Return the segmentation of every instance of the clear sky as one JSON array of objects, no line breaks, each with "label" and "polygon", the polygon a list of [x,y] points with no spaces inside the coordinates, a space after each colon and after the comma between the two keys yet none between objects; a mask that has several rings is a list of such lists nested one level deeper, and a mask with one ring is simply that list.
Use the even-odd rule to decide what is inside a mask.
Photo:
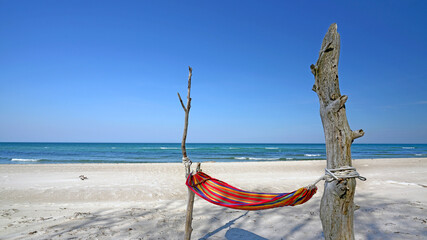
[{"label": "clear sky", "polygon": [[185,98],[189,64],[193,69],[192,101],[188,142],[324,143],[317,95],[311,89],[314,82],[309,66],[317,60],[322,40],[330,24],[336,22],[341,36],[341,55],[339,69],[341,93],[349,96],[346,106],[350,127],[354,130],[361,128],[366,132],[364,137],[355,141],[359,143],[427,143],[427,1],[177,1],[8,1],[0,0],[0,141],[121,142],[180,142],[184,123],[184,114],[177,97],[178,90]]}]

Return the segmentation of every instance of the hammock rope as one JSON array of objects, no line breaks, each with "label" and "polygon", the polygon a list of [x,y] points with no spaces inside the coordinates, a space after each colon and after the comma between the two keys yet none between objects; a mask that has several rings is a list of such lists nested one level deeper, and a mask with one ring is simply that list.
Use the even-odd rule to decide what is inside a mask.
[{"label": "hammock rope", "polygon": [[311,199],[313,195],[317,192],[317,188],[316,184],[322,180],[328,181],[332,181],[340,179],[353,178],[358,178],[363,181],[367,180],[358,174],[353,167],[343,167],[338,169],[325,169],[325,174],[314,182],[314,183],[289,193],[265,193],[245,191],[232,186],[225,182],[211,177],[205,173],[200,171],[195,174],[190,173],[186,181],[186,184],[190,190],[200,197],[209,202],[221,206],[241,210],[261,210],[287,206],[294,206],[302,204]]}]

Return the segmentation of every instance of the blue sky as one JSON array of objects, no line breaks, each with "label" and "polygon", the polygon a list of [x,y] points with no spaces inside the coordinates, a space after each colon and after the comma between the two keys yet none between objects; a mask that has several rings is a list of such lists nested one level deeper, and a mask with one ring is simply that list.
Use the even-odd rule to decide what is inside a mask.
[{"label": "blue sky", "polygon": [[346,107],[351,129],[365,129],[366,135],[355,142],[362,143],[427,143],[427,75],[426,71],[427,41],[427,1],[421,1],[247,1],[6,1],[0,0],[0,141],[123,142],[181,142],[184,114],[176,95],[178,91],[185,96],[189,64],[193,69],[192,104],[188,142],[324,143],[317,96],[311,89],[314,82],[309,66],[316,62],[322,39],[330,24],[336,22],[341,36],[341,55],[339,69],[341,93],[349,96]]}]

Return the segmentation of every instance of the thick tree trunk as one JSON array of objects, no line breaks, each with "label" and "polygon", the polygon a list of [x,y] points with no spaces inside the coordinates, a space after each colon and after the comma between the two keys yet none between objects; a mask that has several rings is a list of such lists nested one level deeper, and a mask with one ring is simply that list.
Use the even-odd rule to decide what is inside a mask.
[{"label": "thick tree trunk", "polygon": [[[318,60],[316,65],[311,65],[311,70],[315,78],[315,83],[312,90],[317,93],[320,104],[320,114],[324,130],[326,147],[327,161],[327,168],[334,169],[346,166],[352,166],[351,155],[351,145],[354,139],[363,136],[363,130],[351,131],[347,119],[346,114],[345,103],[348,97],[340,94],[338,75],[338,65],[340,49],[340,36],[337,31],[337,24],[332,24],[329,28],[323,40]],[[355,192],[356,180],[353,178],[325,182],[325,187],[321,202],[320,213],[325,239],[343,240],[350,239],[354,239],[353,227],[354,205],[353,200]]]}]

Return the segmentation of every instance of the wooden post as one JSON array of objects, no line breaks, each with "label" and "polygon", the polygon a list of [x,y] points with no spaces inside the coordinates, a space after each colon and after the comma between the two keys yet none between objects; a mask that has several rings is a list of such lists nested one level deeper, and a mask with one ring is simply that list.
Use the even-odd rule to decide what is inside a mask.
[{"label": "wooden post", "polygon": [[[191,99],[190,94],[191,86],[192,68],[189,66],[188,88],[187,99],[187,105],[185,106],[183,102],[179,93],[178,94],[179,99],[182,106],[185,112],[185,122],[182,140],[181,144],[181,148],[183,157],[182,159],[185,169],[185,174],[186,180],[191,172],[191,165],[192,163],[190,159],[188,158],[186,150],[186,145],[185,147],[186,142],[188,126],[189,113],[191,106]],[[194,193],[188,188],[187,203],[186,219],[185,226],[185,234],[184,240],[191,240],[192,226],[192,217],[194,201]],[[201,169],[200,168],[200,162],[197,166],[197,170]]]},{"label": "wooden post", "polygon": [[[340,36],[337,31],[337,26],[334,22],[329,28],[323,40],[317,63],[310,67],[315,79],[315,83],[312,90],[317,93],[320,104],[320,114],[324,130],[326,147],[327,161],[327,168],[339,168],[345,166],[352,166],[351,155],[351,145],[354,139],[358,138],[364,135],[364,130],[352,131],[349,126],[346,115],[345,103],[349,97],[340,94],[338,75],[338,65],[340,49]],[[324,193],[322,197],[320,209],[320,215],[325,239],[341,240],[354,239],[353,227],[354,205],[353,201],[355,192],[356,181],[353,177],[345,180],[340,179],[325,183]]]}]

